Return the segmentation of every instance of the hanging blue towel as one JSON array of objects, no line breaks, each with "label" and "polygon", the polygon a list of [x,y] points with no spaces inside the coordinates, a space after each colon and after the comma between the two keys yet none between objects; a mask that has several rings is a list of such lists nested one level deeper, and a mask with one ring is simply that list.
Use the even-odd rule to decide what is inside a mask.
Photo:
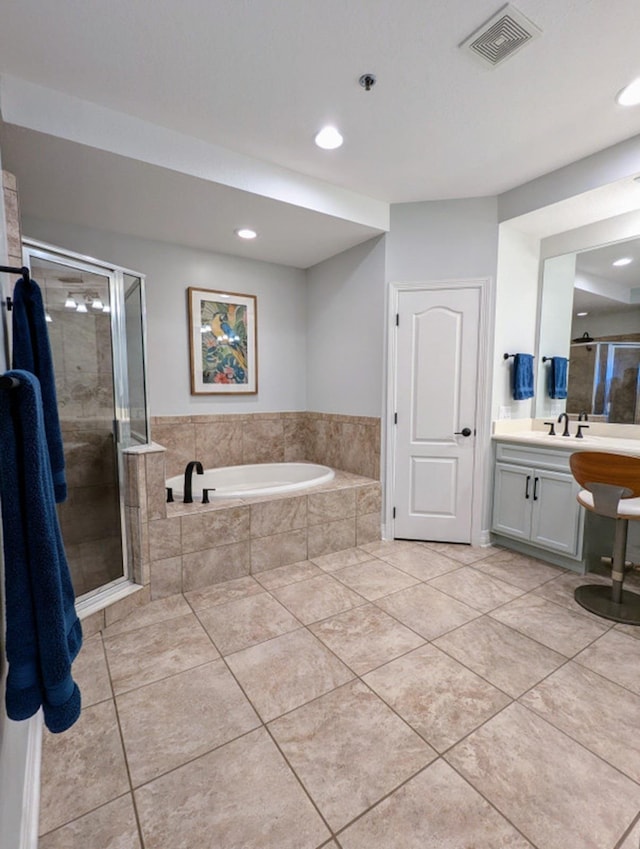
[{"label": "hanging blue towel", "polygon": [[567,393],[568,360],[564,357],[550,357],[550,366],[548,372],[548,394],[551,399],[567,399]]},{"label": "hanging blue towel", "polygon": [[6,653],[8,664],[5,700],[8,717],[15,720],[27,719],[43,706],[45,723],[52,732],[62,732],[74,724],[80,713],[80,692],[71,675],[71,665],[82,644],[81,626],[75,612],[75,600],[57,517],[44,425],[42,401],[38,379],[27,371],[13,370],[6,374],[21,381],[17,389],[0,389],[0,491],[5,569],[6,633]]},{"label": "hanging blue towel", "polygon": [[513,378],[513,396],[514,400],[522,400],[534,397],[533,378],[533,355],[529,354],[518,353],[514,355]]},{"label": "hanging blue towel", "polygon": [[63,445],[58,412],[53,363],[42,296],[38,284],[33,280],[25,280],[21,277],[14,286],[12,319],[13,339],[12,367],[30,372],[36,376],[40,382],[48,450],[53,478],[55,498],[56,502],[65,501],[67,494]]}]

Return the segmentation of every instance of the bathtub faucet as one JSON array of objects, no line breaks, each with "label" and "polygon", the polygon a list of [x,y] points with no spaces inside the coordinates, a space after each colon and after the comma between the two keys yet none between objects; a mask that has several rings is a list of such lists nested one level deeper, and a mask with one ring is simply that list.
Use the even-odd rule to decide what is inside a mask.
[{"label": "bathtub faucet", "polygon": [[204,473],[202,464],[198,461],[191,461],[186,465],[184,476],[184,485],[183,489],[184,495],[183,499],[184,503],[193,503],[192,490],[192,476],[195,467],[197,474],[201,475]]}]

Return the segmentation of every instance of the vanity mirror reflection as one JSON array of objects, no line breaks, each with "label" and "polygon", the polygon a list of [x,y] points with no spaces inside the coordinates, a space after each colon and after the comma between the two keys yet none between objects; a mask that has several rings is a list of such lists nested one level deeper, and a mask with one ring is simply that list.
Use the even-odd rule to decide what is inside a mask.
[{"label": "vanity mirror reflection", "polygon": [[[536,417],[548,417],[566,411],[577,416],[582,411],[587,412],[591,421],[640,425],[640,238],[546,259],[543,270],[539,330]],[[549,363],[542,363],[542,357],[564,356],[569,359],[566,401],[550,399],[547,387]]]}]

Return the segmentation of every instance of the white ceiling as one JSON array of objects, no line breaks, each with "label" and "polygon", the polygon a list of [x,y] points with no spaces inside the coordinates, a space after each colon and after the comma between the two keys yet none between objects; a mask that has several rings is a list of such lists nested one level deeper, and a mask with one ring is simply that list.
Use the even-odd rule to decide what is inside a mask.
[{"label": "white ceiling", "polygon": [[[388,202],[495,195],[640,132],[640,107],[624,109],[614,103],[615,92],[640,73],[640,4],[635,0],[516,0],[516,7],[542,29],[542,35],[495,69],[484,68],[458,48],[459,43],[500,8],[500,0],[156,0],[58,0],[3,3],[0,31],[0,74],[8,74],[350,190]],[[35,160],[48,160],[50,148],[43,138],[38,152],[22,150],[13,135],[5,158],[21,179],[21,193]],[[339,125],[346,142],[338,151],[321,151],[312,144],[313,134],[327,121]],[[372,235],[374,230],[350,231],[348,226],[341,243],[346,247]],[[357,82],[363,72],[373,72],[379,81],[368,94]],[[127,166],[100,159],[101,170],[113,166],[120,180]],[[229,196],[209,199],[211,205],[243,203]],[[304,267],[317,260],[306,254],[288,261]],[[308,220],[303,228],[312,234],[319,221]],[[50,154],[69,158],[71,154],[60,150]],[[149,175],[135,173],[142,186]]]}]

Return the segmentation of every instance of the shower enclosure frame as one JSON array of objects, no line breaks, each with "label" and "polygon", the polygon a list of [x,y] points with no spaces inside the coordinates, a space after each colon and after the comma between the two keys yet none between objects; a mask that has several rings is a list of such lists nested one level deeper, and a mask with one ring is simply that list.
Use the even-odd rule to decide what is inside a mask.
[{"label": "shower enclosure frame", "polygon": [[[92,273],[107,278],[109,291],[114,415],[113,428],[117,474],[118,499],[123,575],[78,597],[76,608],[85,615],[102,608],[107,601],[111,602],[125,595],[138,585],[134,579],[128,555],[126,511],[124,488],[125,473],[124,464],[124,450],[134,445],[150,444],[150,418],[148,396],[146,305],[145,296],[145,275],[137,271],[33,239],[23,237],[23,263],[31,269],[32,258],[59,264],[74,271]],[[125,276],[137,278],[140,288],[140,324],[142,359],[141,367],[144,392],[144,408],[145,434],[133,433],[131,427],[128,362],[126,345],[125,286]]]}]

